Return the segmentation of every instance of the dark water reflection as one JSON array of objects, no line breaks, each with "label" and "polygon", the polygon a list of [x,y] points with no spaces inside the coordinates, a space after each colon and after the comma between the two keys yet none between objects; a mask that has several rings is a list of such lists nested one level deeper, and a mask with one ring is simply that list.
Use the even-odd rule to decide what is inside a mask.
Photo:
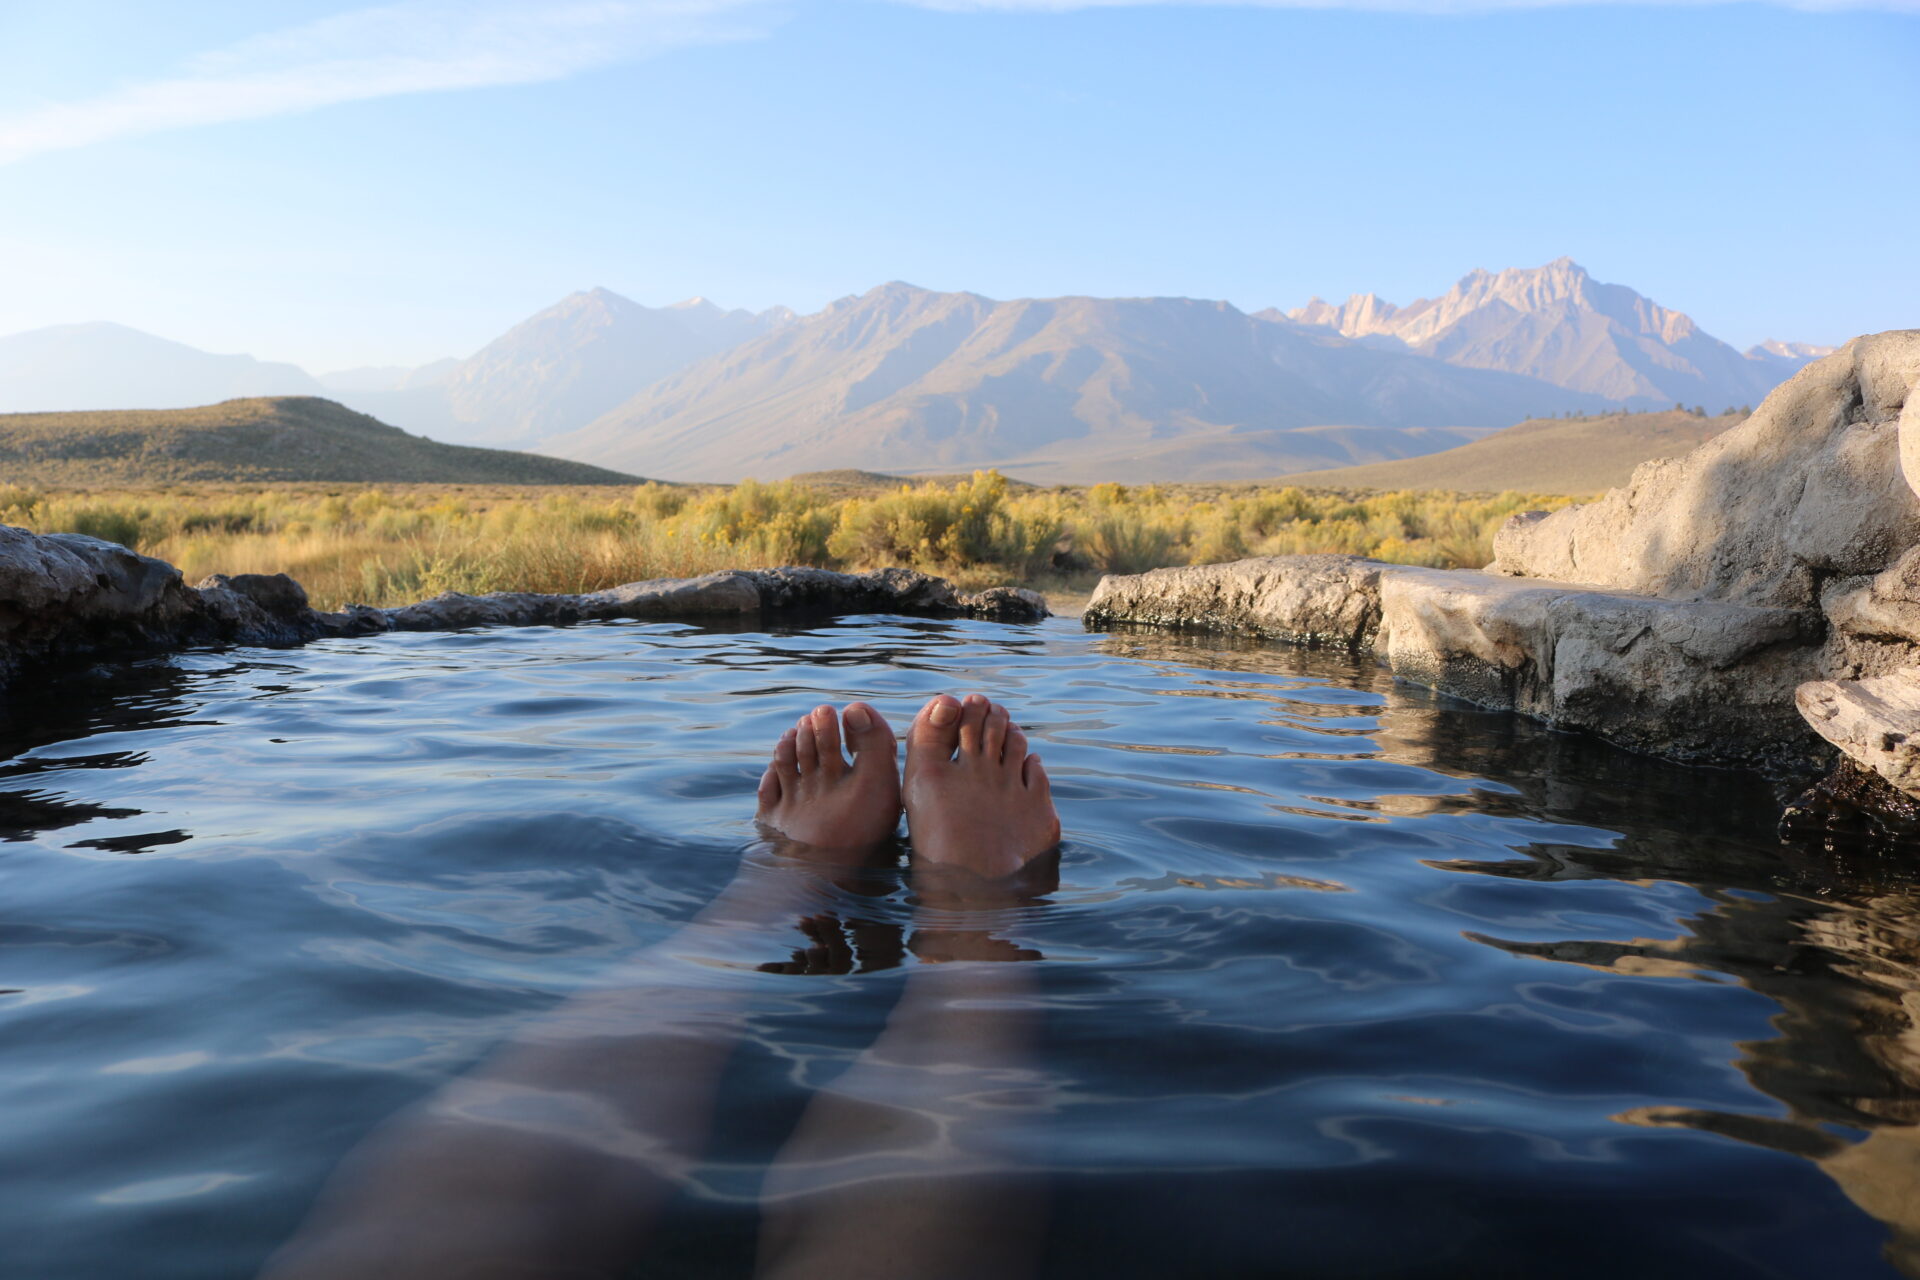
[{"label": "dark water reflection", "polygon": [[[1920,890],[1906,870],[1778,844],[1775,796],[1751,778],[1659,764],[1393,686],[1364,664],[1227,642],[865,618],[777,635],[631,625],[328,642],[294,653],[211,653],[86,674],[10,695],[0,752],[0,1276],[246,1277],[296,1228],[331,1169],[378,1123],[470,1071],[501,1043],[693,919],[734,876],[764,747],[808,704],[863,696],[900,719],[930,691],[980,688],[1013,705],[1048,760],[1069,834],[1057,894],[994,922],[1035,1015],[1018,1065],[1027,1091],[1004,1151],[1045,1209],[1040,1275],[1920,1276]],[[719,1083],[718,1127],[636,1275],[734,1275],[751,1271],[768,1167],[823,1086],[845,1087],[926,962],[898,873],[885,873],[834,912],[794,918],[739,957],[765,993]]]}]

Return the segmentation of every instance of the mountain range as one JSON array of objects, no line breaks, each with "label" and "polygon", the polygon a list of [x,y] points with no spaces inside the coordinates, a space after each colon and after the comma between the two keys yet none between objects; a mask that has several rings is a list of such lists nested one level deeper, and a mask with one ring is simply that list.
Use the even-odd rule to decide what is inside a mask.
[{"label": "mountain range", "polygon": [[731,312],[703,299],[649,308],[601,288],[574,294],[517,325],[470,357],[421,366],[349,369],[314,377],[294,366],[207,353],[114,324],[66,325],[0,338],[0,411],[178,407],[259,394],[322,394],[405,429],[460,443],[507,445],[664,478],[720,480],[850,466],[893,471],[945,471],[992,465],[1041,481],[1247,478],[1403,458],[1450,448],[1532,416],[1691,404],[1749,404],[1826,348],[1772,341],[1742,353],[1702,332],[1690,319],[1562,259],[1537,269],[1470,273],[1443,296],[1398,307],[1371,295],[1249,314],[1223,302],[1178,298],[995,299],[891,283],[802,317],[785,308]]},{"label": "mountain range", "polygon": [[1534,414],[1602,407],[1602,399],[1509,373],[1462,369],[1410,353],[1379,350],[1323,331],[1251,317],[1225,303],[1172,298],[995,300],[969,293],[939,293],[896,282],[847,300],[664,378],[578,432],[544,441],[540,450],[619,469],[644,456],[650,473],[673,479],[781,475],[851,464],[885,472],[995,466],[1038,481],[1233,478],[1429,452]]},{"label": "mountain range", "polygon": [[1355,340],[1372,339],[1460,366],[1523,373],[1564,387],[1590,392],[1629,408],[1663,408],[1678,402],[1720,405],[1757,402],[1785,376],[1835,348],[1770,340],[1743,353],[1704,332],[1685,314],[1662,307],[1625,286],[1599,282],[1565,256],[1534,270],[1472,271],[1443,296],[1398,307],[1370,294],[1355,294],[1339,307],[1316,298],[1295,311],[1262,313],[1265,317],[1323,327]]}]

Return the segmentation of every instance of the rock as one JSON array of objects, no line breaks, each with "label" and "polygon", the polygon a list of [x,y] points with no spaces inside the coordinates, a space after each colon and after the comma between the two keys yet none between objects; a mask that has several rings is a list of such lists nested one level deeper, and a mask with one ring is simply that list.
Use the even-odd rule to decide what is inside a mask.
[{"label": "rock", "polygon": [[524,593],[494,593],[478,596],[447,592],[428,600],[383,611],[387,629],[405,631],[460,630],[478,627],[558,625],[579,621],[583,615],[576,596]]},{"label": "rock", "polygon": [[1867,850],[1903,845],[1910,847],[1920,840],[1920,801],[1844,755],[1828,775],[1788,803],[1779,822],[1783,839],[1817,839],[1829,847],[1843,846]]},{"label": "rock", "polygon": [[51,655],[83,655],[168,642],[175,636],[197,637],[213,630],[197,599],[173,567],[115,544],[76,534],[41,536],[0,525],[0,679],[10,678],[24,665]]},{"label": "rock", "polygon": [[860,574],[848,574],[816,568],[790,567],[749,572],[762,593],[763,607],[791,609],[821,609],[839,612],[947,612],[959,610],[954,588],[946,580],[905,568],[891,568]]},{"label": "rock", "polygon": [[1800,686],[1795,697],[1798,709],[1815,731],[1853,760],[1903,791],[1920,794],[1920,669],[1911,669],[1857,681],[1811,681]]},{"label": "rock", "polygon": [[1082,617],[1088,629],[1102,629],[1121,622],[1176,627],[1181,629],[1248,632],[1293,643],[1362,649],[1371,646],[1380,621],[1379,588],[1382,563],[1357,556],[1319,555],[1256,558],[1221,564],[1155,570],[1136,575],[1109,575],[1101,579]]},{"label": "rock", "polygon": [[1045,596],[1025,588],[995,587],[976,593],[960,596],[956,603],[968,616],[989,620],[1008,622],[1037,622],[1051,615]]},{"label": "rock", "polygon": [[1004,586],[961,598],[945,580],[901,567],[854,575],[801,567],[726,571],[693,578],[639,582],[579,596],[505,592],[476,596],[453,592],[392,610],[352,604],[337,613],[313,610],[300,584],[286,575],[212,575],[190,590],[172,565],[81,534],[38,535],[0,524],[0,684],[31,663],[59,656],[162,650],[217,643],[289,646],[323,636],[357,636],[393,630],[452,630],[486,626],[564,625],[586,619],[735,617],[770,612],[833,614],[876,612],[986,617],[1006,621],[1034,621],[1048,616],[1044,596]]},{"label": "rock", "polygon": [[1508,575],[1580,582],[1642,594],[1803,609],[1817,607],[1822,582],[1831,576],[1877,574],[1920,540],[1920,500],[1900,478],[1902,450],[1919,451],[1920,418],[1907,403],[1907,390],[1920,380],[1920,331],[1897,331],[1855,339],[1838,353],[1808,366],[1773,392],[1748,420],[1683,457],[1644,463],[1626,486],[1590,503],[1549,514],[1517,517],[1500,533],[1491,571]]},{"label": "rock", "polygon": [[761,589],[754,574],[743,571],[726,571],[689,579],[664,579],[632,583],[577,597],[581,617],[591,619],[685,617],[753,613],[762,607]]},{"label": "rock", "polygon": [[1394,566],[1381,571],[1381,625],[1376,647],[1395,676],[1485,706],[1515,710],[1566,728],[1587,730],[1622,745],[1676,759],[1783,769],[1805,764],[1815,746],[1792,707],[1793,689],[1818,670],[1822,621],[1811,611],[1667,600],[1564,583],[1519,580],[1483,573]]},{"label": "rock", "polygon": [[221,638],[255,644],[282,645],[296,644],[329,632],[325,623],[310,609],[306,593],[300,584],[285,574],[266,575],[248,574],[230,576],[215,574],[194,586],[200,605]]},{"label": "rock", "polygon": [[1819,671],[1823,624],[1817,612],[1642,596],[1574,584],[1385,564],[1355,557],[1302,556],[1266,558],[1102,579],[1084,621],[1093,630],[1124,623],[1249,632],[1293,642],[1373,650],[1396,677],[1484,706],[1516,711],[1672,758],[1780,769],[1803,765],[1816,744],[1793,709],[1793,689]]}]

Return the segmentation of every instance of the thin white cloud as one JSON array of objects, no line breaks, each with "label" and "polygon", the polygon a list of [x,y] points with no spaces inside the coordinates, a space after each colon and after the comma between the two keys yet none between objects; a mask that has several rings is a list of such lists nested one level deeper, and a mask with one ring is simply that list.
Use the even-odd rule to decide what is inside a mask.
[{"label": "thin white cloud", "polygon": [[690,45],[764,35],[748,10],[765,7],[752,0],[488,0],[410,0],[388,6],[351,11],[249,40],[197,57],[175,75],[129,86],[94,97],[0,116],[0,165],[45,153],[187,127],[273,116],[347,102],[405,94],[541,82]]},{"label": "thin white cloud", "polygon": [[[404,0],[387,6],[356,10],[243,41],[194,59],[174,74],[87,98],[0,115],[0,166],[46,153],[195,126],[275,116],[347,102],[407,94],[543,82],[692,45],[766,35],[770,0]],[[1101,8],[1161,6],[1350,9],[1429,14],[1460,14],[1577,6],[1711,5],[1741,0],[887,0],[935,11],[1056,13]],[[1920,14],[1920,0],[1770,0],[1779,6],[1810,10],[1860,9]]]}]

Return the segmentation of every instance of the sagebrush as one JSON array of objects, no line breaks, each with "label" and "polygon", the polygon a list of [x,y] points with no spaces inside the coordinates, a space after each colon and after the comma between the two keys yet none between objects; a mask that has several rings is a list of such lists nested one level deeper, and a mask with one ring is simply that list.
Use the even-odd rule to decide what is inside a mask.
[{"label": "sagebrush", "polygon": [[1510,493],[1494,496],[1420,492],[1369,494],[1269,486],[1098,486],[1033,489],[981,471],[964,480],[882,488],[850,495],[792,482],[706,486],[531,488],[470,486],[180,485],[151,490],[85,491],[0,486],[0,520],[41,532],[78,532],[118,542],[179,565],[191,582],[212,573],[287,572],[304,583],[317,606],[398,604],[450,590],[580,592],[648,578],[690,576],[719,569],[795,564],[855,570],[901,564],[946,576],[969,588],[995,583],[1056,584],[1093,575],[1275,554],[1338,552],[1439,567],[1479,566],[1491,559],[1491,534],[1517,510],[1562,507],[1568,498]]}]

